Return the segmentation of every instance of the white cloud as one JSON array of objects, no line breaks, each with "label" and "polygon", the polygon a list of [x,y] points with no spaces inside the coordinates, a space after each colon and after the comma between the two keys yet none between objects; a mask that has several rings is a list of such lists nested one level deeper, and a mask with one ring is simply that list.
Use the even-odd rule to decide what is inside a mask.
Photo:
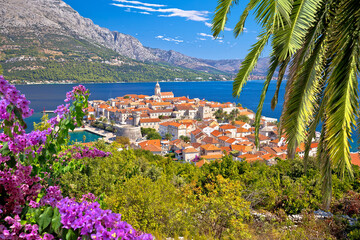
[{"label": "white cloud", "polygon": [[148,15],[152,15],[148,12],[138,12],[141,14]]},{"label": "white cloud", "polygon": [[[212,24],[208,22],[203,23],[206,24],[204,25],[210,28],[212,28]],[[227,27],[224,27],[224,30],[227,31],[232,31],[232,29]]]},{"label": "white cloud", "polygon": [[223,43],[222,37],[219,37],[215,39],[211,34],[203,33],[198,33],[196,34],[202,37],[200,38],[198,38],[198,39],[203,41],[209,39],[215,40],[221,43]]},{"label": "white cloud", "polygon": [[180,17],[185,18],[188,20],[203,22],[209,20],[208,16],[210,12],[206,11],[189,10],[185,10],[177,8],[166,8],[165,9],[166,5],[154,4],[146,3],[138,1],[120,0],[112,0],[121,3],[112,3],[112,5],[123,8],[135,9],[144,11],[149,12],[155,12],[160,13],[162,14],[157,16],[162,17]]},{"label": "white cloud", "polygon": [[138,1],[122,0],[112,0],[114,1],[124,3],[137,5],[141,5],[151,7],[166,7],[166,5],[156,4],[145,3]]},{"label": "white cloud", "polygon": [[205,22],[205,26],[212,28],[212,24],[207,22]]},{"label": "white cloud", "polygon": [[174,38],[162,36],[163,35],[159,35],[155,37],[155,38],[166,41],[171,42],[173,42],[177,44],[184,42],[183,40],[175,39],[179,37]]},{"label": "white cloud", "polygon": [[203,33],[199,33],[197,34],[203,37],[208,37],[213,38],[213,36],[209,34]]}]

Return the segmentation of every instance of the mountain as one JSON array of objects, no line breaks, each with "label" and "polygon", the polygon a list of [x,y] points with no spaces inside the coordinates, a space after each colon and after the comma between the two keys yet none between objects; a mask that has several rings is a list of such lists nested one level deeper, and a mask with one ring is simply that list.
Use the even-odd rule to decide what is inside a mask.
[{"label": "mountain", "polygon": [[[89,19],[83,17],[62,0],[0,0],[0,63],[4,68],[4,74],[12,79],[50,79],[55,80],[66,79],[82,81],[87,80],[98,80],[106,78],[105,81],[121,81],[128,78],[130,74],[139,73],[144,80],[158,80],[154,78],[164,80],[177,78],[188,79],[229,79],[232,74],[236,73],[242,60],[208,60],[190,57],[175,51],[167,51],[143,46],[139,40],[131,36],[104,28],[95,24]],[[262,75],[266,70],[258,67],[254,72]],[[61,69],[66,70],[68,74],[60,73]],[[138,81],[131,75],[131,81]],[[267,62],[268,58],[260,61]]]}]

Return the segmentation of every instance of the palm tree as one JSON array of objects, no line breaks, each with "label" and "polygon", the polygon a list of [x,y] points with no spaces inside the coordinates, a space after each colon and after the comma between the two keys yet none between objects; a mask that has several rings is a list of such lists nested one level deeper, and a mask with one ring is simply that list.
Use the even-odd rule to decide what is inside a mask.
[{"label": "palm tree", "polygon": [[[270,41],[272,46],[271,63],[263,89],[255,118],[256,135],[258,135],[262,109],[267,89],[276,69],[280,69],[277,79],[277,88],[271,103],[273,109],[276,106],[280,87],[287,69],[289,69],[288,79],[286,83],[285,100],[280,121],[280,133],[284,132],[287,136],[289,158],[293,158],[297,146],[301,143],[306,143],[305,166],[307,161],[311,140],[314,136],[317,125],[322,122],[322,128],[318,151],[318,159],[321,165],[324,199],[325,207],[329,207],[332,187],[331,172],[333,168],[343,176],[347,173],[352,176],[352,168],[349,150],[352,132],[356,123],[359,108],[358,101],[358,82],[357,78],[360,68],[359,56],[360,52],[360,5],[358,0],[249,0],[245,9],[234,29],[235,38],[243,32],[246,19],[250,12],[254,10],[254,16],[261,26],[262,30],[257,41],[251,48],[235,78],[233,86],[233,95],[238,97],[266,44]],[[214,37],[218,37],[224,29],[230,9],[240,1],[234,0],[220,0],[213,21],[212,29]]]}]

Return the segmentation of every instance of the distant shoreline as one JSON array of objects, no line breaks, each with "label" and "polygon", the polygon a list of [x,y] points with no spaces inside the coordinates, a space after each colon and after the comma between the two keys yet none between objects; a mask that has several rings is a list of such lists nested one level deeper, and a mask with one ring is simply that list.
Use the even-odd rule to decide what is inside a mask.
[{"label": "distant shoreline", "polygon": [[[143,82],[137,81],[139,82],[64,82],[55,82],[47,83],[41,82],[21,83],[12,83],[12,84],[17,86],[26,85],[57,85],[76,84],[122,84],[141,83],[154,83],[157,81],[149,81]],[[174,83],[179,82],[183,83],[200,82],[232,82],[235,80],[208,80],[204,81],[160,81],[158,82],[165,83]],[[251,80],[247,80],[250,81],[263,81],[267,79],[253,79]],[[277,81],[273,79],[272,81]],[[286,80],[285,78],[284,81]]]}]

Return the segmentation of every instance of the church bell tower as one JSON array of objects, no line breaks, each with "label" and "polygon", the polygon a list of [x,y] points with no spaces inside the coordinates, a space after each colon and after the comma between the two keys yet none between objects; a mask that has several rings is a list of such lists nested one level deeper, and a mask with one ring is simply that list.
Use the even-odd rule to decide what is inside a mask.
[{"label": "church bell tower", "polygon": [[155,88],[155,95],[159,97],[161,97],[161,89],[159,84],[157,81]]}]

